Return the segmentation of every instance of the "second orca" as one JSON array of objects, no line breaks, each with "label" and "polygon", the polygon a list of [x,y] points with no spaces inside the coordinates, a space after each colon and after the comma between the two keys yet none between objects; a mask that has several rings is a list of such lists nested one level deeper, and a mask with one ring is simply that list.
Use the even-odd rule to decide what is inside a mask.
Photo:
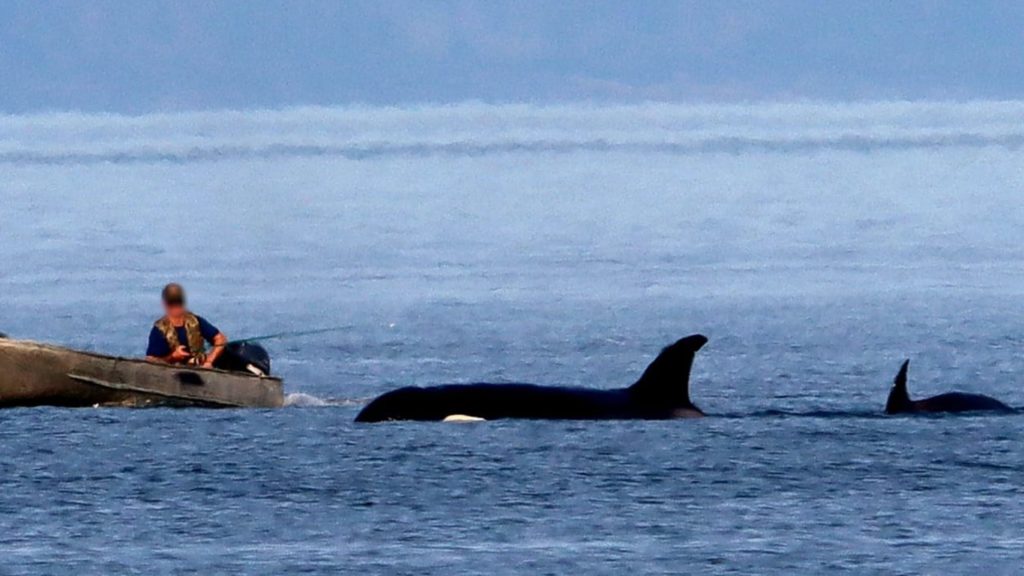
[{"label": "second orca", "polygon": [[886,414],[919,413],[956,413],[976,411],[1013,412],[1012,408],[1000,401],[985,395],[956,392],[947,393],[916,401],[911,400],[907,388],[907,377],[910,360],[905,361],[896,377],[888,398],[885,410]]}]

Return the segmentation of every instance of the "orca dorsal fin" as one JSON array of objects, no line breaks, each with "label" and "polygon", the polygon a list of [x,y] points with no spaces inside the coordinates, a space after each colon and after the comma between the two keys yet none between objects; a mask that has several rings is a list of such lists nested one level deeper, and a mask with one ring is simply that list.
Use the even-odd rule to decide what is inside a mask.
[{"label": "orca dorsal fin", "polygon": [[886,404],[886,413],[892,414],[905,411],[910,407],[911,403],[907,387],[907,380],[910,361],[908,358],[902,365],[895,379]]},{"label": "orca dorsal fin", "polygon": [[639,380],[629,388],[630,393],[642,401],[649,403],[656,403],[674,407],[693,407],[689,394],[689,382],[692,365],[696,353],[709,341],[705,336],[697,334],[682,339],[663,349],[656,359],[649,365]]}]

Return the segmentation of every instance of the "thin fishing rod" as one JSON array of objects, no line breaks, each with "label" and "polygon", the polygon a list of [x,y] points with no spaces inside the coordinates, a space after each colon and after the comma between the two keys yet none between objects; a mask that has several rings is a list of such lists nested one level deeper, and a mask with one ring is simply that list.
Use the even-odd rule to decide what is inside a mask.
[{"label": "thin fishing rod", "polygon": [[351,329],[351,326],[337,326],[332,327],[298,331],[287,331],[258,336],[247,338],[231,340],[225,344],[236,344],[279,339],[297,337],[321,334]]}]

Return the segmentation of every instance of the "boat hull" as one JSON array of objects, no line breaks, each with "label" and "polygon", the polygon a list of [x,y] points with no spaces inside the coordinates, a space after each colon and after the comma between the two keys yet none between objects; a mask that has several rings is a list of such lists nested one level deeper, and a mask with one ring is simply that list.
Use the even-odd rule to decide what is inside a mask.
[{"label": "boat hull", "polygon": [[58,406],[69,407],[108,406],[143,407],[151,406],[276,408],[284,405],[283,384],[280,379],[213,369],[158,364],[140,360],[100,355],[32,342],[0,339],[0,407]]}]

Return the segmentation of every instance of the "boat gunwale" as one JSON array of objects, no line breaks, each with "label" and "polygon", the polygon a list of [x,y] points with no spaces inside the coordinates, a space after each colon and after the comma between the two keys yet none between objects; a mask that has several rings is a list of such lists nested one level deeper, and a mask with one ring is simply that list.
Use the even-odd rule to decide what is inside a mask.
[{"label": "boat gunwale", "polygon": [[58,353],[69,353],[82,355],[100,360],[118,362],[126,362],[149,366],[163,370],[181,370],[210,372],[238,378],[274,381],[283,384],[283,379],[277,376],[271,375],[262,376],[246,372],[229,371],[217,368],[210,368],[198,366],[162,364],[149,361],[143,358],[133,358],[103,354],[96,352],[75,349],[57,345],[28,340],[22,340],[10,338],[0,338],[0,348],[10,344],[30,348],[35,348]]}]

